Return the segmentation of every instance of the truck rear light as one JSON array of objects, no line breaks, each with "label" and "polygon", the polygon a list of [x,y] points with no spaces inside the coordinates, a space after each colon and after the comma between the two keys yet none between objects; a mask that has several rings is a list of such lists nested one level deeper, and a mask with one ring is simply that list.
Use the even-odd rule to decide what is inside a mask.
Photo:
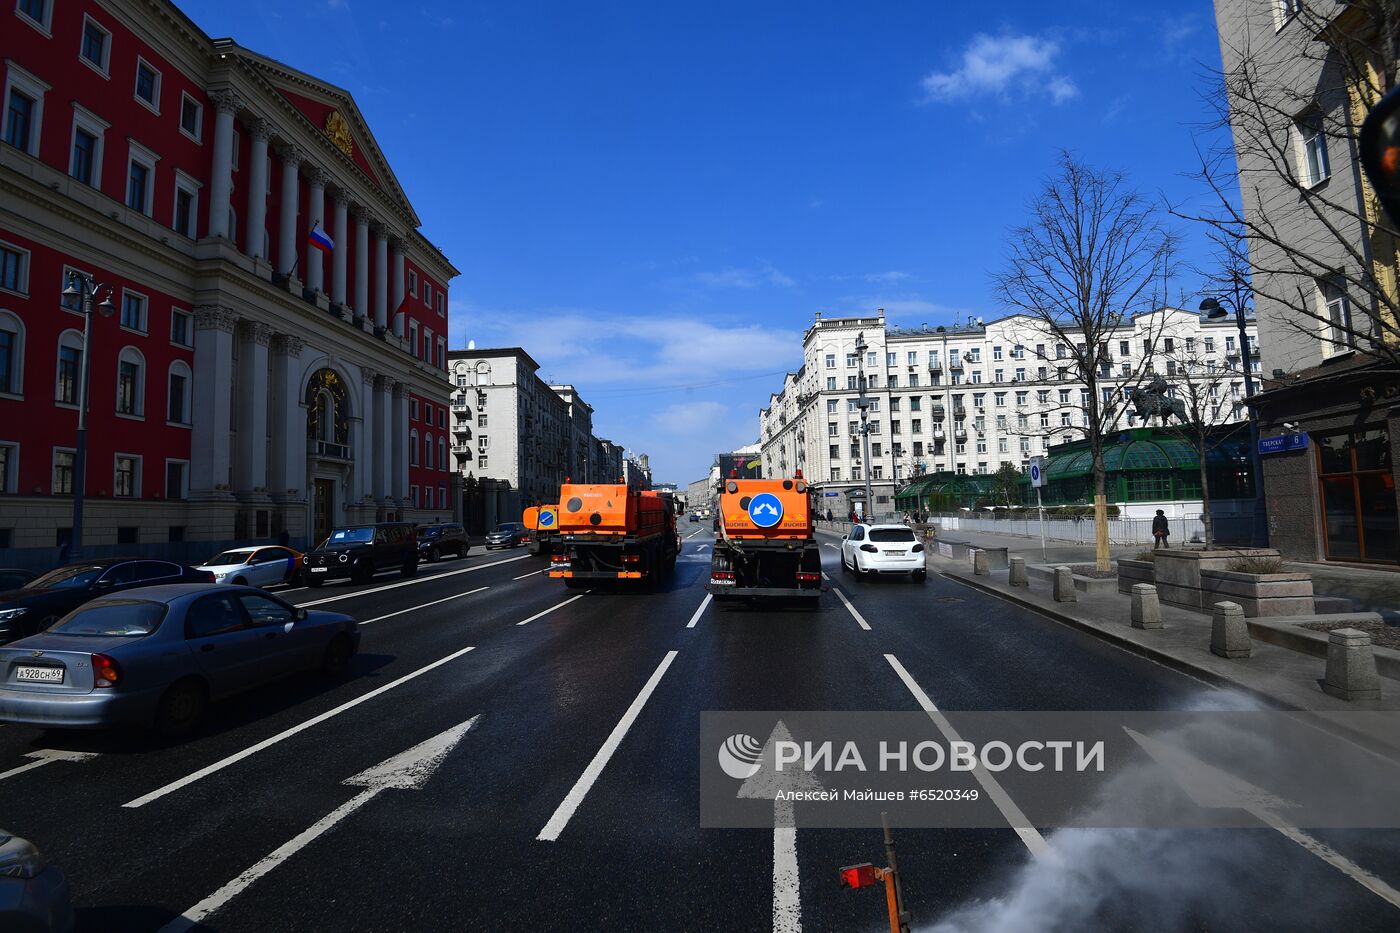
[{"label": "truck rear light", "polygon": [[712,571],[711,578],[711,583],[717,585],[736,585],[736,579],[734,571]]},{"label": "truck rear light", "polygon": [[113,687],[120,681],[121,675],[120,668],[115,660],[107,655],[95,653],[91,655],[91,659],[94,675],[94,687],[101,688]]},{"label": "truck rear light", "polygon": [[641,555],[633,554],[629,555],[625,554],[621,558],[622,563],[640,563],[641,559]]},{"label": "truck rear light", "polygon": [[864,552],[873,553],[878,553],[878,549],[874,545],[868,544],[862,544],[859,549]]},{"label": "truck rear light", "polygon": [[556,564],[569,562],[569,557],[564,554],[555,554],[551,556],[551,562]]},{"label": "truck rear light", "polygon": [[796,576],[797,582],[815,582],[820,580],[820,573],[802,572],[798,572]]}]

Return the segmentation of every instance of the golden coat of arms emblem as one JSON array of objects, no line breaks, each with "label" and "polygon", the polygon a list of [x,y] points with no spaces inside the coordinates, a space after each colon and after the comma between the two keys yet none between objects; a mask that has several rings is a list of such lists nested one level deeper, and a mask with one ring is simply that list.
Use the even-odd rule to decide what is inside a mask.
[{"label": "golden coat of arms emblem", "polygon": [[348,156],[353,155],[353,142],[348,123],[338,110],[331,110],[327,115],[325,122],[324,131],[333,143]]}]

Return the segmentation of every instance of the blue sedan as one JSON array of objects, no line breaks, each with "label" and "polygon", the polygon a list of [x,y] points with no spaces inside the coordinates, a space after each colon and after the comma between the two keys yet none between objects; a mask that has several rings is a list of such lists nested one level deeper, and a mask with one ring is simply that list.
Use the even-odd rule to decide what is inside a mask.
[{"label": "blue sedan", "polygon": [[43,632],[0,647],[0,720],[49,728],[97,728],[131,724],[152,727],[169,736],[186,732],[196,724],[208,703],[300,671],[319,670],[332,677],[345,675],[360,639],[357,623],[346,615],[297,608],[250,586],[169,585],[134,589],[86,603]]}]

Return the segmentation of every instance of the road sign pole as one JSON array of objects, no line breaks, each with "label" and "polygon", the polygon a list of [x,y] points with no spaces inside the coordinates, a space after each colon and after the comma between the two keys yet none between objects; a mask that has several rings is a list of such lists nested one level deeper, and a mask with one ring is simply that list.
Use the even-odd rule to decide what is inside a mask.
[{"label": "road sign pole", "polygon": [[1044,457],[1033,457],[1030,461],[1029,470],[1032,486],[1036,489],[1038,520],[1039,519],[1042,553],[1042,561],[1046,560],[1046,545],[1043,507],[1041,489],[1045,483],[1044,470]]},{"label": "road sign pole", "polygon": [[1038,485],[1036,489],[1037,503],[1042,551],[1042,560],[1046,562],[1046,543],[1043,508],[1041,496],[1041,490]]}]

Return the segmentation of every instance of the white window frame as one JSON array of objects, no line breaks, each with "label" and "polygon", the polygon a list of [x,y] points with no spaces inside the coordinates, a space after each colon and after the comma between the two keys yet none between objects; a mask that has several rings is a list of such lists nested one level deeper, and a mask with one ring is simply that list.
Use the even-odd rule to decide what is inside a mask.
[{"label": "white window frame", "polygon": [[183,192],[191,195],[191,225],[190,232],[180,234],[193,239],[198,239],[199,199],[203,185],[200,180],[178,168],[175,171],[175,180],[174,191],[172,195],[172,210],[170,228],[176,232],[180,233],[175,225],[178,218],[179,195]]},{"label": "white window frame", "polygon": [[[100,75],[105,79],[110,79],[110,63],[113,36],[111,30],[104,26],[90,15],[85,13],[83,26],[79,33],[79,60]],[[106,35],[106,40],[103,44],[103,62],[95,63],[83,54],[83,47],[89,23]]]},{"label": "white window frame", "polygon": [[[117,310],[117,318],[119,329],[144,336],[148,334],[149,296],[124,287],[122,291],[121,300]],[[128,297],[137,298],[140,304],[140,327],[136,328],[131,327],[122,322]]]},{"label": "white window frame", "polygon": [[[171,317],[171,326],[170,341],[171,345],[187,349],[193,349],[193,340],[194,322],[193,315],[188,311],[173,307]],[[187,321],[186,332],[189,336],[190,343],[182,343],[176,340],[174,336],[174,322],[177,317],[184,317]]]},{"label": "white window frame", "polygon": [[419,442],[419,435],[416,429],[411,429],[409,435],[410,459],[410,466],[416,467],[420,465]]},{"label": "white window frame", "polygon": [[[185,91],[181,91],[180,111],[177,115],[177,123],[182,134],[198,144],[202,144],[202,126],[204,105],[197,98]],[[196,126],[195,131],[191,132],[185,128],[183,121],[184,108],[186,100],[193,103],[196,109]]]},{"label": "white window frame", "polygon": [[[1296,147],[1298,176],[1304,187],[1315,187],[1327,181],[1332,175],[1325,128],[1325,116],[1320,109],[1313,108],[1295,118],[1293,129]],[[1314,140],[1317,144],[1316,152],[1320,153],[1320,167],[1323,173],[1319,176],[1313,173],[1311,154]]]},{"label": "white window frame", "polygon": [[0,294],[11,294],[23,297],[29,297],[29,279],[31,270],[32,256],[31,251],[8,241],[0,240],[0,246],[12,252],[22,255],[20,280],[18,284],[21,286],[21,290],[16,290],[0,287]]},{"label": "white window frame", "polygon": [[[136,66],[133,77],[133,98],[141,105],[159,116],[161,112],[160,104],[163,76],[161,71],[142,56],[138,54],[136,58]],[[143,65],[148,68],[155,76],[153,94],[154,100],[148,101],[139,94],[139,84],[140,70]]]},{"label": "white window frame", "polygon": [[[164,488],[164,493],[166,500],[182,500],[188,498],[190,460],[175,458],[168,458],[164,461],[165,465],[162,481]],[[177,495],[172,496],[168,485],[169,470],[170,464],[179,464],[184,468],[181,477],[181,488],[177,491]]]},{"label": "white window frame", "polygon": [[432,284],[425,278],[423,285],[423,302],[431,307],[433,304],[432,298],[433,294]]},{"label": "white window frame", "polygon": [[[73,493],[71,487],[68,492],[59,492],[56,487],[56,478],[57,456],[60,452],[72,455],[74,459],[73,470],[76,471],[76,449],[60,445],[54,445],[51,450],[50,486],[49,491],[51,495],[58,495],[71,496]],[[76,473],[70,478],[70,487],[76,483]]]},{"label": "white window frame", "polygon": [[[191,367],[183,360],[176,360],[171,362],[167,370],[165,401],[165,412],[166,424],[170,426],[188,429],[192,427],[192,387],[193,383]],[[172,421],[169,417],[170,383],[171,377],[178,374],[185,379],[182,407],[186,421]]]},{"label": "white window frame", "polygon": [[[148,369],[144,354],[136,347],[128,345],[121,348],[118,354],[114,385],[115,393],[113,411],[116,417],[128,420],[145,421],[145,392]],[[122,413],[117,406],[120,402],[121,366],[125,362],[133,362],[139,367],[137,383],[135,390],[135,411],[131,413]]]},{"label": "white window frame", "polygon": [[[113,475],[112,494],[113,498],[121,498],[140,499],[142,491],[143,457],[137,454],[118,451],[113,456]],[[117,493],[117,469],[118,461],[125,458],[133,461],[133,468],[132,491],[129,496]]]},{"label": "white window frame", "polygon": [[12,90],[16,88],[35,101],[29,131],[30,137],[27,143],[25,153],[34,158],[39,158],[39,147],[42,136],[44,101],[45,96],[52,87],[11,60],[6,59],[6,78],[3,97],[0,101],[0,114],[3,118],[4,125],[0,128],[0,139],[7,139],[9,135],[9,101]]},{"label": "white window frame", "polygon": [[416,298],[418,294],[418,278],[416,270],[409,269],[407,275],[407,290],[410,295]]},{"label": "white window frame", "polygon": [[68,176],[77,179],[72,173],[72,161],[76,143],[76,136],[79,128],[95,137],[96,143],[93,158],[92,180],[86,183],[96,190],[101,190],[103,160],[105,151],[105,131],[110,128],[110,123],[74,101],[73,106],[74,115],[68,150]]},{"label": "white window frame", "polygon": [[1272,5],[1276,32],[1282,30],[1302,9],[1302,0],[1274,0]]},{"label": "white window frame", "polygon": [[13,392],[7,387],[0,387],[0,398],[23,400],[24,392],[24,367],[26,344],[26,329],[23,321],[16,313],[4,308],[0,308],[0,322],[8,322],[11,326],[7,328],[15,335],[13,370]]},{"label": "white window frame", "polygon": [[140,211],[149,218],[153,215],[154,194],[156,186],[156,167],[161,157],[133,139],[128,138],[129,150],[123,182],[121,202],[129,209],[137,209],[129,207],[131,168],[133,164],[139,164],[148,169],[148,181],[144,197],[145,202]]},{"label": "white window frame", "polygon": [[10,450],[10,462],[11,468],[8,475],[4,477],[5,481],[0,487],[0,493],[7,494],[16,494],[18,490],[18,478],[20,462],[21,445],[18,441],[0,440],[0,448],[6,448]]},{"label": "white window frame", "polygon": [[44,17],[42,22],[35,19],[22,9],[20,0],[15,1],[15,13],[21,20],[37,30],[47,38],[52,38],[51,24],[52,22],[53,8],[55,0],[44,0]]}]

